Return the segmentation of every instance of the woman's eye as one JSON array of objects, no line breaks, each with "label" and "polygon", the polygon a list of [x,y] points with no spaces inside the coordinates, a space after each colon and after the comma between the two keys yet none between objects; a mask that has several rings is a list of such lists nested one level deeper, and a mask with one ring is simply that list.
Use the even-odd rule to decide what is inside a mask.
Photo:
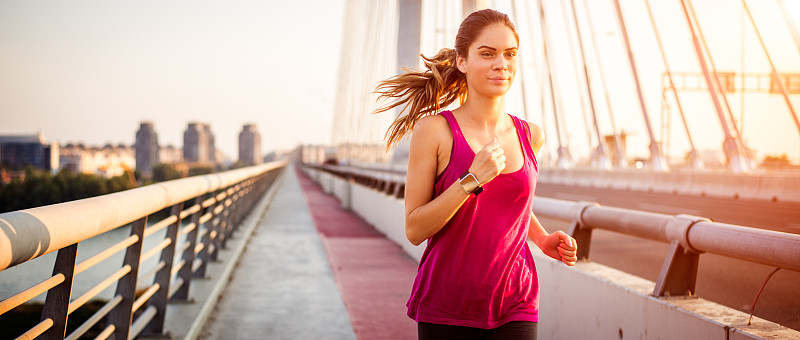
[{"label": "woman's eye", "polygon": [[480,55],[487,57],[491,57],[493,55],[489,52],[484,52]]},{"label": "woman's eye", "polygon": [[516,52],[510,52],[506,53],[507,57],[514,57],[516,56]]}]

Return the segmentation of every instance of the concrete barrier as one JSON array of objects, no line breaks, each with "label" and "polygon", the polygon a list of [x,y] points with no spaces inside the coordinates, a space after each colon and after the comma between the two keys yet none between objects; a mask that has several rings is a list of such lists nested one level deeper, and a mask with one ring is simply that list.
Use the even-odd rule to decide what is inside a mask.
[{"label": "concrete barrier", "polygon": [[351,182],[344,178],[338,177],[332,177],[332,194],[340,201],[341,207],[346,209],[350,209],[351,203],[350,193],[351,191]]},{"label": "concrete barrier", "polygon": [[692,195],[691,191],[694,185],[695,178],[694,174],[690,172],[681,173],[675,178],[675,182],[672,187],[674,191],[673,192],[677,194],[688,195]]},{"label": "concrete barrier", "polygon": [[358,184],[353,184],[352,188],[352,202],[351,209],[398,245],[415,260],[419,261],[425,248],[425,242],[419,246],[415,246],[410,243],[406,237],[405,232],[405,218],[404,201]]},{"label": "concrete barrier", "polygon": [[321,171],[320,170],[318,183],[319,183],[325,193],[330,194],[333,192],[333,180],[335,176],[331,174],[326,172]]},{"label": "concrete barrier", "polygon": [[749,315],[697,297],[656,298],[650,295],[654,287],[653,282],[592,262],[580,262],[574,267],[568,267],[546,256],[532,247],[540,284],[540,312],[539,337],[545,339],[741,339],[800,339],[800,333],[754,316],[752,326],[747,325]]},{"label": "concrete barrier", "polygon": [[641,191],[648,191],[648,186],[652,180],[652,176],[646,172],[632,170],[628,170],[624,173],[627,183],[626,187],[628,190]]},{"label": "concrete barrier", "polygon": [[735,174],[707,171],[681,170],[665,173],[652,172],[634,169],[617,169],[613,171],[608,171],[585,169],[555,169],[547,168],[541,170],[539,180],[542,183],[623,190],[685,194],[689,195],[775,201],[800,202],[800,175],[786,173],[782,174],[761,173],[752,175],[744,174]]},{"label": "concrete barrier", "polygon": [[784,178],[785,184],[780,187],[784,189],[778,192],[777,200],[784,201],[800,202],[800,176],[795,176],[793,177],[787,176]]}]

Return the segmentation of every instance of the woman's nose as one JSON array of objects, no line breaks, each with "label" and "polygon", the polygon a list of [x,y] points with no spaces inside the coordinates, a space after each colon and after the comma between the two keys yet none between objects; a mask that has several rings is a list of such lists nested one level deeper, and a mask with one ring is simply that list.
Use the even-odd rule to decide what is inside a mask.
[{"label": "woman's nose", "polygon": [[508,65],[508,63],[502,55],[500,55],[494,59],[493,68],[498,70],[502,70],[507,69]]}]

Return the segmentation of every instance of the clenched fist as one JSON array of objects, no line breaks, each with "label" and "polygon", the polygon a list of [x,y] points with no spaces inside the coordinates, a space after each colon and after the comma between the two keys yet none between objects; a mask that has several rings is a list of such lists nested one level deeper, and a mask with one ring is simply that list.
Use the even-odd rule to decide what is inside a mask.
[{"label": "clenched fist", "polygon": [[495,137],[490,142],[483,146],[481,150],[477,152],[472,164],[469,169],[469,172],[476,176],[481,185],[486,184],[500,174],[505,167],[506,156],[504,155],[504,151]]}]

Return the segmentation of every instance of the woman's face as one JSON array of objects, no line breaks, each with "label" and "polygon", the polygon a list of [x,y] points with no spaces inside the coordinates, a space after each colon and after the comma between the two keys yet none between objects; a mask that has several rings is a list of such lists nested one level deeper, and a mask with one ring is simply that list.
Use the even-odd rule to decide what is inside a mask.
[{"label": "woman's face", "polygon": [[468,54],[466,58],[459,56],[457,62],[459,70],[466,75],[468,87],[468,95],[477,95],[489,97],[497,97],[505,95],[513,82],[517,66],[517,56],[518,44],[514,35],[510,28],[500,23],[485,27],[468,49]]}]

